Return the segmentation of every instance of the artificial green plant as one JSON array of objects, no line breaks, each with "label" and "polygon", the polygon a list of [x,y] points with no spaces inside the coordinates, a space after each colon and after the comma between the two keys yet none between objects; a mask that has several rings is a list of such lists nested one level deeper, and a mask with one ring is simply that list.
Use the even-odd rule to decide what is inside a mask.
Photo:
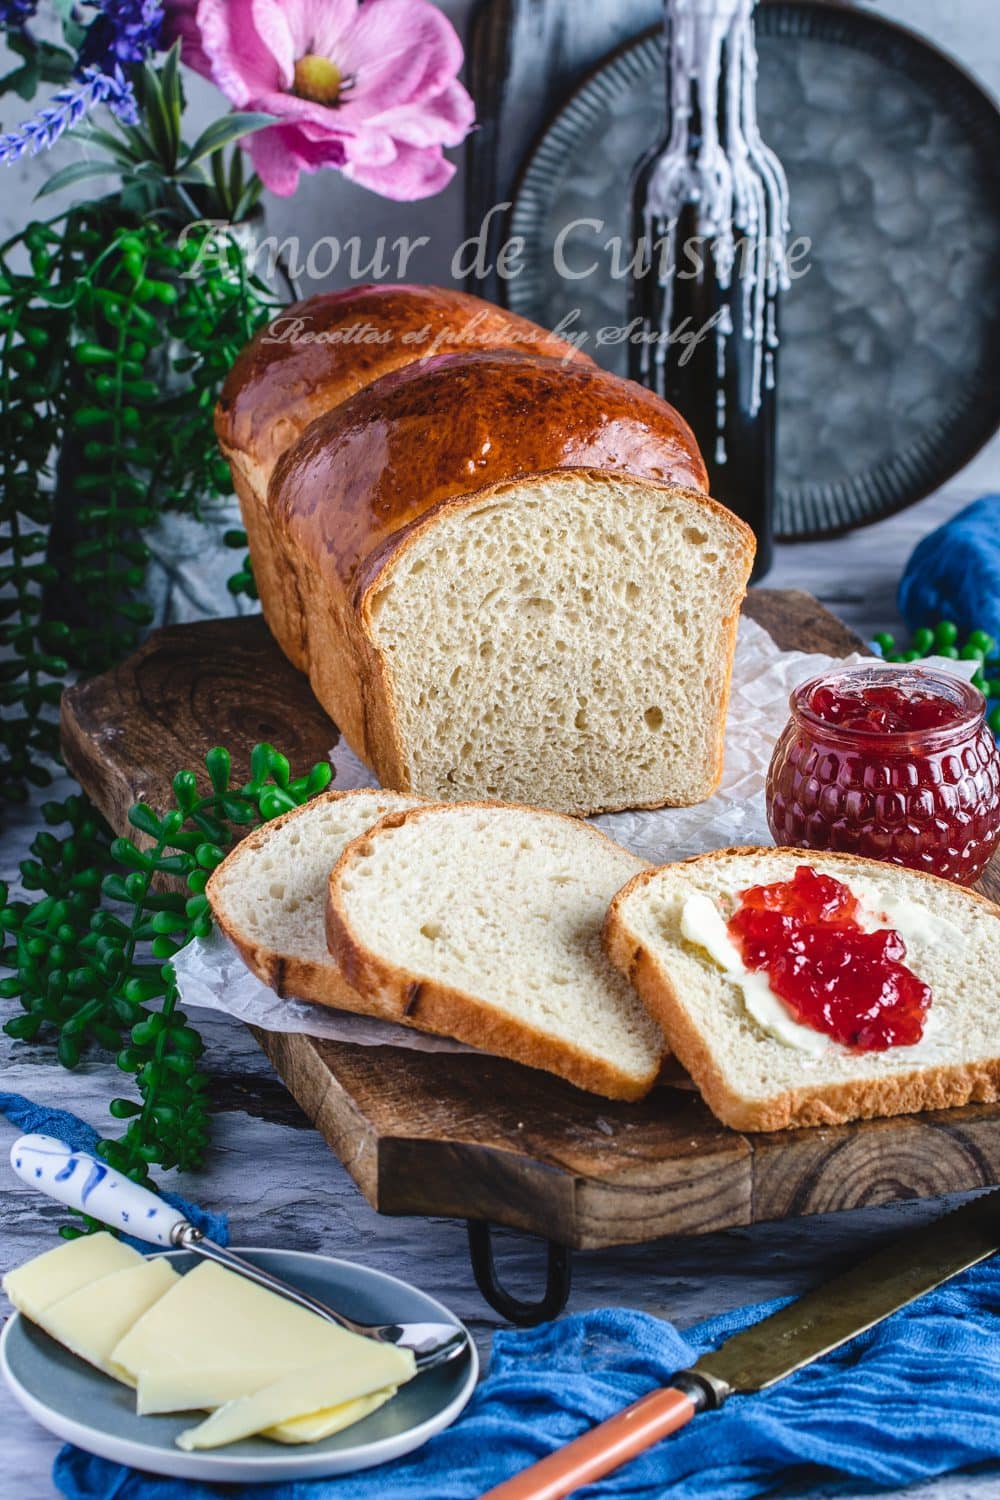
[{"label": "artificial green plant", "polygon": [[[218,237],[210,222],[251,212],[260,185],[244,176],[241,154],[231,144],[270,117],[234,114],[214,123],[189,147],[182,138],[183,97],[175,50],[158,69],[147,63],[138,82],[142,123],[82,127],[96,156],[55,173],[43,193],[113,172],[119,180],[114,192],[45,221],[35,221],[0,247],[0,398],[4,431],[0,508],[0,800],[25,800],[29,784],[45,785],[57,746],[53,715],[67,671],[103,669],[131,650],[151,615],[142,593],[149,553],[142,531],[167,509],[198,514],[202,502],[230,491],[229,475],[215,444],[211,415],[221,382],[238,351],[275,305],[269,290],[248,272],[243,252],[231,237]],[[233,586],[253,592],[246,563]]]},{"label": "artificial green plant", "polygon": [[293,779],[287,759],[270,744],[258,744],[251,753],[249,781],[233,786],[230,752],[218,747],[206,756],[207,788],[191,770],[180,770],[173,780],[174,805],[161,816],[143,802],[132,807],[128,821],[145,842],[113,835],[81,796],[42,807],[49,829],[37,835],[21,868],[22,882],[34,900],[12,900],[0,883],[0,966],[11,972],[0,984],[0,999],[16,1003],[20,1011],[3,1025],[7,1035],[26,1043],[54,1044],[59,1061],[69,1069],[93,1054],[113,1055],[123,1073],[135,1076],[135,1097],[114,1097],[109,1106],[113,1119],[129,1121],[122,1136],[101,1142],[104,1159],[136,1180],[146,1180],[151,1166],[188,1170],[200,1164],[208,1137],[206,1078],[197,1065],[203,1049],[201,1038],[180,1009],[172,958],[194,937],[207,935],[213,922],[205,891],[209,875],[235,841],[250,828],[302,803],[330,783],[330,763],[316,763],[308,773]]}]

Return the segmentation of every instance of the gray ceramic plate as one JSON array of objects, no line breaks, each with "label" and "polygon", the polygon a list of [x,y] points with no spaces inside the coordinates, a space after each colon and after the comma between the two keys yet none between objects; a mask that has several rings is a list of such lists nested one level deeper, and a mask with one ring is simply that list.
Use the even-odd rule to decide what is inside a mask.
[{"label": "gray ceramic plate", "polygon": [[[812,240],[808,268],[783,299],[779,376],[777,533],[786,538],[823,535],[882,518],[930,493],[969,460],[1000,424],[996,355],[1000,332],[1000,118],[994,102],[953,62],[913,33],[877,15],[819,0],[776,0],[758,9],[759,110],[763,135],[785,163],[790,185],[792,234]],[[510,307],[553,327],[569,315],[592,337],[586,349],[618,374],[627,372],[625,345],[594,342],[625,319],[625,281],[612,279],[601,246],[609,235],[625,236],[630,167],[665,131],[663,63],[660,33],[650,31],[610,56],[563,105],[530,156],[514,196],[509,232],[524,239],[524,272],[501,286]],[[552,250],[562,233],[566,263],[578,280],[557,275]]]},{"label": "gray ceramic plate", "polygon": [[[478,1374],[478,1356],[470,1340],[468,1353],[449,1364],[417,1376],[392,1401],[352,1427],[317,1444],[288,1447],[261,1438],[245,1440],[216,1451],[185,1453],[174,1445],[174,1437],[196,1420],[190,1413],[138,1418],[132,1392],[68,1352],[19,1314],[10,1319],[0,1340],[0,1368],[16,1400],[49,1432],[92,1453],[146,1471],[185,1479],[249,1483],[323,1477],[374,1467],[416,1449],[456,1418],[471,1397]],[[440,1303],[399,1279],[345,1261],[294,1251],[247,1249],[241,1254],[358,1320],[370,1323],[458,1320]],[[168,1257],[183,1271],[196,1262],[188,1252],[174,1252]]]}]

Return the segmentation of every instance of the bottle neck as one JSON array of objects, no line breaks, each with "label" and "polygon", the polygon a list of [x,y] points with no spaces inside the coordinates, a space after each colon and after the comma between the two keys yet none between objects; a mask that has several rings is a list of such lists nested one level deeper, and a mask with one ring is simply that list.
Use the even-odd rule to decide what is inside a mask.
[{"label": "bottle neck", "polygon": [[680,129],[685,137],[689,156],[717,151],[726,130],[725,118],[728,102],[739,95],[738,80],[732,76],[741,63],[737,32],[746,26],[755,0],[665,0],[664,24],[668,98],[674,137]]}]

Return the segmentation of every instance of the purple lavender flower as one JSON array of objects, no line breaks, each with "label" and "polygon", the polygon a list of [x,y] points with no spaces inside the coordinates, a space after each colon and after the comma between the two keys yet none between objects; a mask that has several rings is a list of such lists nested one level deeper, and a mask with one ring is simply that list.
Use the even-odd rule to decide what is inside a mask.
[{"label": "purple lavender flower", "polygon": [[79,54],[79,69],[94,66],[113,78],[117,67],[142,62],[156,46],[164,15],[161,0],[102,0],[98,7],[99,13],[87,28]]},{"label": "purple lavender flower", "polygon": [[50,102],[12,132],[0,134],[0,163],[12,163],[26,154],[33,155],[52,146],[69,129],[76,125],[91,108],[100,103],[107,103],[125,123],[135,123],[137,119],[135,98],[119,67],[114,75],[107,75],[91,66],[76,86],[62,89],[54,95]]},{"label": "purple lavender flower", "polygon": [[[154,48],[164,19],[161,0],[86,0],[99,11],[86,30],[73,73],[78,85],[61,89],[46,106],[12,132],[0,135],[0,163],[16,161],[25,154],[33,155],[52,146],[69,129],[76,125],[93,106],[104,102],[124,125],[135,125],[139,119],[134,91],[123,69],[143,61]],[[0,0],[0,24],[20,25],[34,12],[35,0]]]}]

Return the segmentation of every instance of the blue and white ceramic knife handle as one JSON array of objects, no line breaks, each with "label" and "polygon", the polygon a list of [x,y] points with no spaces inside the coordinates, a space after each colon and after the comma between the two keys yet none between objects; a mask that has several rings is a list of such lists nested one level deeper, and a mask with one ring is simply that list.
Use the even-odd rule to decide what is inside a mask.
[{"label": "blue and white ceramic knife handle", "polygon": [[18,1139],[11,1148],[10,1159],[13,1170],[26,1183],[69,1207],[79,1210],[117,1230],[150,1243],[166,1247],[174,1243],[173,1232],[188,1222],[184,1214],[148,1190],[113,1170],[104,1162],[53,1137],[42,1134],[29,1134]]}]

